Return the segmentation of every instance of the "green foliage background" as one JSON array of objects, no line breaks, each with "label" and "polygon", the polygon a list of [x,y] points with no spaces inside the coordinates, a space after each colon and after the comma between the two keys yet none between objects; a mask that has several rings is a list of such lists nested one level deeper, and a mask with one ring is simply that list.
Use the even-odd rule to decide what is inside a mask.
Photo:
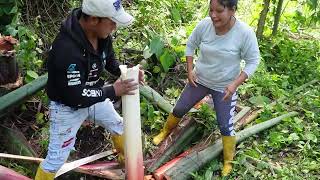
[{"label": "green foliage background", "polygon": [[[256,108],[265,107],[264,111],[254,123],[259,123],[290,111],[296,111],[300,113],[298,117],[287,119],[279,125],[269,130],[263,132],[238,145],[234,168],[231,178],[244,179],[318,179],[320,175],[320,145],[319,141],[320,105],[320,87],[318,82],[297,94],[292,93],[294,89],[314,79],[320,80],[320,42],[319,21],[320,17],[319,0],[309,0],[285,1],[280,22],[279,31],[276,36],[271,36],[275,8],[278,1],[271,1],[270,9],[264,29],[264,36],[259,42],[261,53],[261,63],[255,75],[239,88],[239,100],[242,104]],[[130,28],[120,29],[115,33],[115,47],[117,55],[122,62],[128,64],[141,64],[146,71],[148,85],[156,89],[170,102],[174,105],[186,81],[186,72],[184,52],[186,40],[199,20],[206,16],[208,11],[208,2],[193,0],[141,0],[137,1],[124,1],[125,8],[135,17],[135,22]],[[32,16],[32,21],[26,21],[23,9],[28,1],[4,0],[0,2],[0,32],[7,35],[11,35],[19,39],[20,43],[16,48],[19,62],[26,84],[45,72],[45,54],[57,30],[48,25],[49,20],[41,16]],[[161,128],[166,118],[167,114],[142,97],[141,102],[141,114],[143,122],[143,130],[146,135],[146,149],[154,148],[149,141]],[[239,1],[237,17],[255,28],[264,4],[262,0]],[[200,171],[193,174],[193,179],[219,179],[219,171],[222,166],[220,158],[213,161]],[[209,107],[205,106],[195,117],[199,119],[208,119],[203,122],[204,137],[217,128],[214,113]],[[42,148],[47,148],[48,138],[48,128],[43,114],[38,114],[36,118],[37,123],[44,126],[38,133],[40,137]],[[79,0],[68,1],[67,7],[75,7],[79,5]],[[274,107],[269,106],[269,103],[285,97],[285,102],[280,102]],[[31,174],[15,164],[11,164],[11,168],[15,166],[18,171]],[[56,25],[58,28],[61,17],[57,17]],[[39,95],[42,99],[46,98],[43,93]],[[55,12],[64,12],[61,8]]]}]

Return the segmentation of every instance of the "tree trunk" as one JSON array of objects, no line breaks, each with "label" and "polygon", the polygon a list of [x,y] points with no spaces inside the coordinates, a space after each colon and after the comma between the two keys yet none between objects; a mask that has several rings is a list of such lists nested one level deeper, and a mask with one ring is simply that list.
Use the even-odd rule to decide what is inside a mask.
[{"label": "tree trunk", "polygon": [[278,3],[275,16],[274,17],[274,23],[273,27],[272,36],[275,36],[277,33],[279,23],[281,15],[282,9],[282,7],[284,0],[279,0]]},{"label": "tree trunk", "polygon": [[264,7],[262,11],[260,12],[260,16],[257,28],[257,30],[256,34],[258,39],[261,39],[263,35],[263,31],[264,29],[265,23],[267,16],[269,10],[270,0],[264,0],[264,5],[263,5]]}]

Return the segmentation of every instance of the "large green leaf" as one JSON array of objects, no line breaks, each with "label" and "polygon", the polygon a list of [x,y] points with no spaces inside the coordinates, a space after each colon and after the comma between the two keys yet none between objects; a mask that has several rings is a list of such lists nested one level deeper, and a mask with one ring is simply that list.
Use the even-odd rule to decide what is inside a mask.
[{"label": "large green leaf", "polygon": [[28,70],[27,72],[27,76],[31,77],[31,78],[35,79],[39,77],[37,73],[31,70]]},{"label": "large green leaf", "polygon": [[169,68],[173,65],[175,61],[175,57],[170,51],[166,50],[165,50],[163,54],[161,55],[160,60],[162,66],[165,72],[168,72]]},{"label": "large green leaf", "polygon": [[173,8],[170,10],[172,17],[172,19],[175,21],[173,22],[179,23],[181,20],[181,16],[179,10],[177,8]]},{"label": "large green leaf", "polygon": [[249,99],[250,103],[251,103],[259,107],[263,106],[265,104],[269,104],[271,102],[269,98],[265,96],[256,96],[252,97]]},{"label": "large green leaf", "polygon": [[152,54],[156,54],[157,58],[159,58],[163,51],[164,45],[164,44],[161,40],[159,36],[154,37],[151,41],[150,46],[150,51]]}]

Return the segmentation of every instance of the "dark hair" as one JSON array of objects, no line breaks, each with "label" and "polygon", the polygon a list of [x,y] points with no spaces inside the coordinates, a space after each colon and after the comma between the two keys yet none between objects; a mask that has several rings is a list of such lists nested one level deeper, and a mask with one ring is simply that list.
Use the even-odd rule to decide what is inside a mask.
[{"label": "dark hair", "polygon": [[85,20],[86,20],[91,16],[85,13],[81,10],[81,17]]},{"label": "dark hair", "polygon": [[[225,7],[230,8],[228,9],[233,9],[233,7],[236,11],[237,9],[238,0],[217,0],[219,3]],[[210,0],[210,5],[212,2],[212,0]]]}]

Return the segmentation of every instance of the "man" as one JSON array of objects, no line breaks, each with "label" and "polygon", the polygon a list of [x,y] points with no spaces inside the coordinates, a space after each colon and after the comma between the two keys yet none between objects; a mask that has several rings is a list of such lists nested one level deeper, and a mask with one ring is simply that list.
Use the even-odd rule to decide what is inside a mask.
[{"label": "man", "polygon": [[[98,124],[110,131],[114,145],[119,153],[119,160],[123,162],[123,125],[122,119],[115,110],[111,101],[123,95],[132,94],[132,90],[137,89],[138,84],[133,82],[133,79],[125,80],[118,80],[111,86],[104,86],[104,82],[100,78],[101,74],[104,69],[117,76],[120,76],[119,64],[115,57],[112,45],[112,38],[110,34],[118,27],[131,25],[133,17],[124,11],[120,0],[84,0],[81,9],[75,9],[62,25],[60,31],[55,40],[49,53],[48,62],[48,76],[47,93],[50,100],[50,135],[48,151],[46,159],[42,162],[38,169],[35,180],[50,180],[54,179],[55,174],[68,158],[70,152],[74,146],[76,138],[76,133],[85,119],[93,120]],[[141,70],[139,74],[139,81],[143,82],[143,71]]]}]

